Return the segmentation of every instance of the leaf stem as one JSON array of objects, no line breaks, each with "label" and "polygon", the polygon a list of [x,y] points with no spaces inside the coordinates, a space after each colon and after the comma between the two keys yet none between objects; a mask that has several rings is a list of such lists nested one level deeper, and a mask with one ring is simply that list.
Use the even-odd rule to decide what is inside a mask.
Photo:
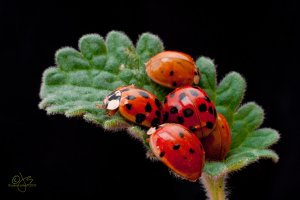
[{"label": "leaf stem", "polygon": [[202,175],[201,181],[206,191],[206,194],[208,198],[208,200],[226,200],[225,185],[225,183],[226,175],[215,176],[211,176],[204,173]]}]

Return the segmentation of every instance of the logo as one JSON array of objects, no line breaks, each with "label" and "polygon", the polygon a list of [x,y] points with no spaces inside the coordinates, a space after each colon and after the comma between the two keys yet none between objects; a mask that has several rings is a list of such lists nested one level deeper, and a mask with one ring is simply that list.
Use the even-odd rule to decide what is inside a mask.
[{"label": "logo", "polygon": [[23,177],[21,173],[19,171],[19,175],[17,175],[13,176],[12,181],[11,179],[11,183],[8,184],[8,187],[17,188],[18,191],[21,192],[26,192],[27,190],[27,188],[34,187],[36,187],[36,184],[33,183],[33,180],[31,176]]}]

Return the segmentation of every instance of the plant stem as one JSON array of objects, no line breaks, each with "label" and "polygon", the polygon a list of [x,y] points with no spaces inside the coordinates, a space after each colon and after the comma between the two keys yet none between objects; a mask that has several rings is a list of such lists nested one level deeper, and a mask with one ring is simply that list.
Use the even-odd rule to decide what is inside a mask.
[{"label": "plant stem", "polygon": [[206,191],[206,194],[209,200],[226,200],[225,185],[225,183],[226,175],[216,176],[210,176],[204,173],[202,175],[201,181]]}]

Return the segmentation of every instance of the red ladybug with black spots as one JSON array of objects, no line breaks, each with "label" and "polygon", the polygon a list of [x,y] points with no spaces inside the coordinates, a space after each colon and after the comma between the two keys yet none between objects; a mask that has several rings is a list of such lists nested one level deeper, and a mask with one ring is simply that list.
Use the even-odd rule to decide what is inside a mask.
[{"label": "red ladybug with black spots", "polygon": [[208,136],[212,131],[215,128],[217,113],[214,105],[204,90],[199,87],[186,86],[176,89],[167,95],[164,102],[164,122],[171,123],[178,123],[183,125],[198,136],[200,138]]},{"label": "red ladybug with black spots", "polygon": [[162,106],[161,102],[157,99],[155,95],[143,89],[138,88],[132,85],[128,86],[121,87],[114,91],[105,98],[103,102],[103,106],[107,111],[107,113],[110,117],[118,111],[125,118],[129,121],[133,122],[146,127],[150,127],[157,126],[162,123]]},{"label": "red ladybug with black spots", "polygon": [[166,165],[177,175],[182,178],[190,181],[194,181],[198,180],[201,175],[205,160],[205,154],[202,145],[200,141],[195,134],[192,134],[187,128],[179,124],[167,123],[161,125],[157,128],[150,128],[147,134],[150,135],[149,144],[152,151],[156,157]]}]

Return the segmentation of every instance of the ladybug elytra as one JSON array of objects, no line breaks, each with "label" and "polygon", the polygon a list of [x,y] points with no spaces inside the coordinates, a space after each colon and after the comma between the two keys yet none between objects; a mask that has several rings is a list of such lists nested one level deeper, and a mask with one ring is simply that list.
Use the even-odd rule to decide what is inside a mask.
[{"label": "ladybug elytra", "polygon": [[127,86],[121,87],[114,91],[105,98],[103,102],[103,106],[107,111],[108,115],[112,115],[119,111],[122,116],[128,120],[143,126],[149,127],[156,126],[162,123],[162,106],[161,102],[157,99],[155,95],[143,89],[138,88],[132,85],[133,86]]},{"label": "ladybug elytra", "polygon": [[185,127],[179,124],[166,123],[168,124],[163,124],[157,128],[151,128],[147,133],[150,137],[149,143],[152,150],[155,156],[172,170],[177,175],[184,179],[191,181],[196,181],[201,175],[205,160],[205,154],[200,140]]},{"label": "ladybug elytra", "polygon": [[156,55],[149,60],[146,64],[146,72],[151,79],[155,82],[159,84],[169,88],[173,88],[195,84],[197,85],[200,80],[200,73],[199,69],[196,65],[192,57],[184,53],[175,51],[165,51]]},{"label": "ladybug elytra", "polygon": [[178,123],[183,125],[198,136],[198,138],[206,137],[211,133],[215,126],[216,122],[217,113],[214,105],[204,90],[199,87],[184,86],[186,87],[177,88],[177,89],[167,95],[164,102],[164,122],[173,123]]},{"label": "ladybug elytra", "polygon": [[206,137],[201,139],[201,141],[205,150],[206,154],[206,159],[209,160],[223,160],[226,156],[230,149],[231,143],[231,135],[229,126],[226,119],[222,114],[218,113],[217,119],[217,123],[216,127],[209,136]]}]

